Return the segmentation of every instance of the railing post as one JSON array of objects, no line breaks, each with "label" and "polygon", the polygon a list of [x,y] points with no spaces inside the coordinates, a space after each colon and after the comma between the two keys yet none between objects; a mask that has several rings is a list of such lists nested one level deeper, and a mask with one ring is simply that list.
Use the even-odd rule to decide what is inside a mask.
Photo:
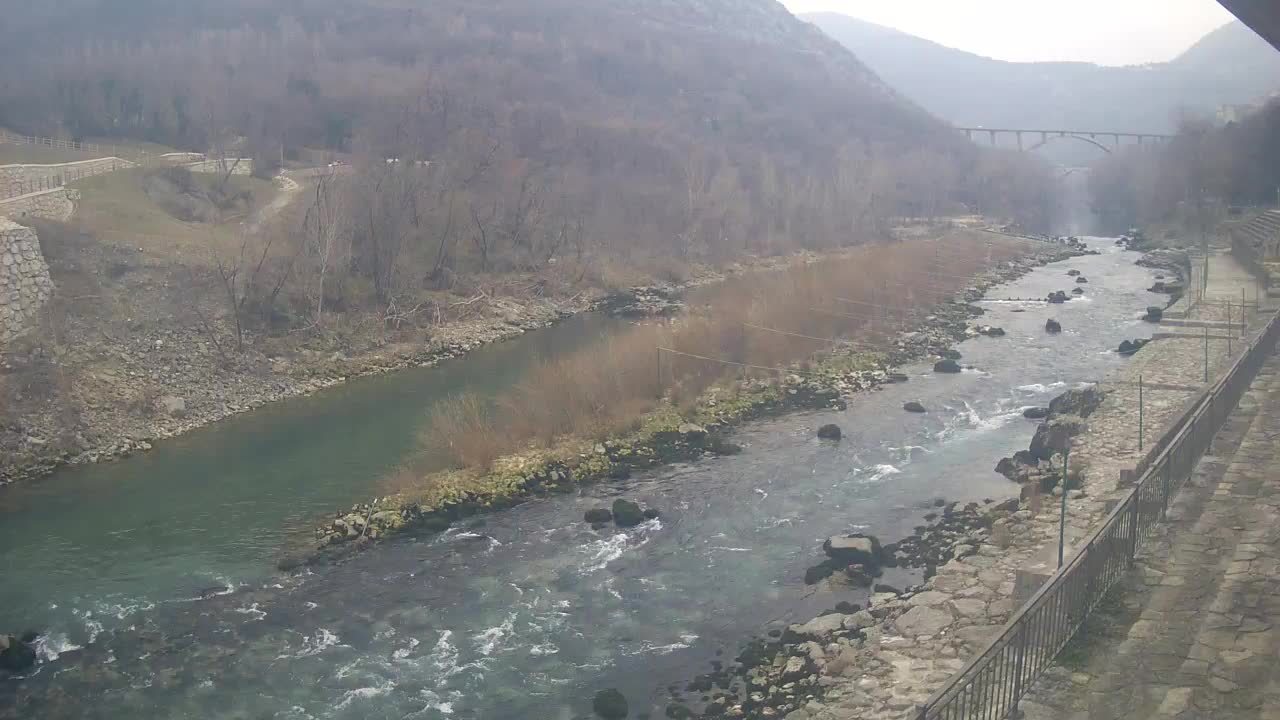
[{"label": "railing post", "polygon": [[1135,561],[1139,534],[1138,529],[1138,524],[1140,516],[1139,512],[1141,492],[1141,483],[1139,483],[1132,495],[1132,505],[1130,511],[1130,542],[1128,563],[1131,567]]},{"label": "railing post", "polygon": [[1014,685],[1011,700],[1010,710],[1008,716],[1010,718],[1021,718],[1022,715],[1018,708],[1023,689],[1023,681],[1025,674],[1025,662],[1027,651],[1028,639],[1027,622],[1023,622],[1020,626],[1017,652],[1015,658]]},{"label": "railing post", "polygon": [[1139,406],[1138,423],[1138,447],[1140,455],[1144,449],[1144,398],[1143,377],[1139,374],[1138,381],[1138,402]]}]

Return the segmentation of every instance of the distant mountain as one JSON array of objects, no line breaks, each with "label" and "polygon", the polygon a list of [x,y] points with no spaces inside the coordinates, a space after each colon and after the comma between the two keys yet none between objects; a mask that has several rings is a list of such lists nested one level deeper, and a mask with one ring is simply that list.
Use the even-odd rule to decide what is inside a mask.
[{"label": "distant mountain", "polygon": [[1016,63],[997,60],[951,48],[886,27],[834,13],[816,13],[801,16],[850,49],[889,84],[934,113],[958,125],[1154,132],[1172,132],[1179,112],[1186,110],[1196,114],[1213,114],[1221,105],[1255,102],[1280,88],[1280,54],[1240,22],[1230,23],[1212,32],[1171,62],[1127,67],[1111,67],[1075,62]]}]

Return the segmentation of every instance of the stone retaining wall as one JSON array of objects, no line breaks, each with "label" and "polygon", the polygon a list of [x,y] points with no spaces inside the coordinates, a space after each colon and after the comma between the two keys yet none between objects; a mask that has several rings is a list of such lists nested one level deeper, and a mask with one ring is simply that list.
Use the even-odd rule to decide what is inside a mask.
[{"label": "stone retaining wall", "polygon": [[219,160],[207,160],[186,164],[181,166],[192,172],[203,173],[224,173],[229,171],[234,175],[251,175],[253,170],[253,161],[249,158],[226,158]]},{"label": "stone retaining wall", "polygon": [[30,193],[0,200],[0,217],[18,218],[35,217],[66,222],[70,218],[74,209],[73,201],[78,198],[78,191],[65,187],[58,187],[53,189]]},{"label": "stone retaining wall", "polygon": [[96,159],[56,164],[24,164],[0,165],[0,198],[22,195],[54,188],[76,180],[134,166],[135,164],[117,157],[105,157]]},{"label": "stone retaining wall", "polygon": [[6,218],[0,217],[0,345],[7,343],[17,337],[30,327],[40,309],[52,297],[53,285],[34,230],[17,224]]}]

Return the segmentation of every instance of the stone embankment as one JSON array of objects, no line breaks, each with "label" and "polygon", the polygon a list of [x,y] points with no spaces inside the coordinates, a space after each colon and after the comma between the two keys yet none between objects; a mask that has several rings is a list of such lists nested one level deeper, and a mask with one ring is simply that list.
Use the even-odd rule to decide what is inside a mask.
[{"label": "stone embankment", "polygon": [[136,166],[134,163],[115,156],[94,159],[54,164],[22,164],[0,165],[0,198],[4,198],[52,189],[77,180]]},{"label": "stone embankment", "polygon": [[0,345],[10,342],[30,327],[40,310],[52,295],[53,285],[35,231],[0,216]]},{"label": "stone embankment", "polygon": [[12,219],[37,218],[66,222],[74,213],[74,201],[79,198],[77,190],[63,186],[16,196],[0,200],[0,217],[7,217]]},{"label": "stone embankment", "polygon": [[[724,717],[785,717],[791,720],[874,720],[907,717],[998,632],[1018,606],[1056,568],[1060,502],[1065,509],[1065,552],[1068,556],[1127,490],[1121,471],[1132,471],[1150,451],[1151,442],[1176,421],[1205,384],[1204,337],[1167,337],[1143,347],[1126,366],[1100,385],[1101,398],[1070,443],[1072,490],[1055,483],[1042,501],[1036,492],[1025,501],[945,510],[942,518],[918,535],[932,539],[934,558],[948,558],[934,570],[926,568],[926,581],[902,593],[878,592],[871,596],[869,608],[818,619],[822,621],[791,628],[804,640],[774,643],[742,674],[758,692],[744,702],[723,700]],[[1210,380],[1229,365],[1228,338],[1209,338],[1208,367]],[[1138,376],[1144,379],[1143,414],[1146,441],[1139,449]],[[778,670],[794,665],[802,669],[785,683]],[[904,542],[905,547],[919,547],[919,537]],[[969,520],[957,523],[957,513],[968,514]]]},{"label": "stone embankment", "polygon": [[228,173],[234,175],[251,175],[253,171],[253,161],[249,158],[225,158],[221,159],[207,159],[179,165],[191,172],[200,173],[212,173],[217,174]]}]

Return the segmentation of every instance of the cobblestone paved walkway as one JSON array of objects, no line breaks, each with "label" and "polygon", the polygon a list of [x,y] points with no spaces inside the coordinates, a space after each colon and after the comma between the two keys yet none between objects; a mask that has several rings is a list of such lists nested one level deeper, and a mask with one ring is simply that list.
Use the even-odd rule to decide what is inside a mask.
[{"label": "cobblestone paved walkway", "polygon": [[1127,617],[1109,637],[1086,639],[1085,663],[1074,672],[1060,666],[1046,676],[1022,704],[1028,719],[1106,720],[1157,718],[1280,719],[1280,488],[1280,355],[1273,355],[1214,444],[1215,455],[1207,456],[1170,510],[1169,521],[1143,549],[1122,597],[1127,608],[1112,611]]}]

